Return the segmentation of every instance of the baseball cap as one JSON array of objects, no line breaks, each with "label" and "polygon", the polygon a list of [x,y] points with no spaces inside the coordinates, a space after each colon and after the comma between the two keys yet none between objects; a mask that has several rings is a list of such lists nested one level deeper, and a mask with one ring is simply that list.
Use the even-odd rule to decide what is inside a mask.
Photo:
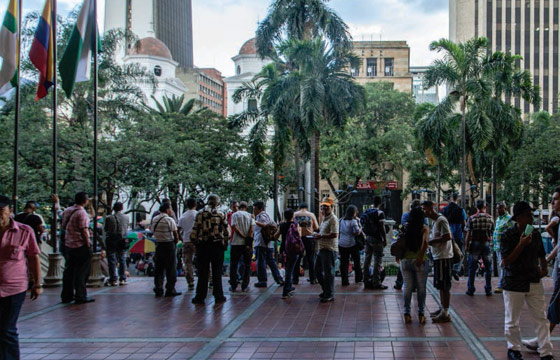
[{"label": "baseball cap", "polygon": [[323,199],[320,205],[323,206],[327,206],[332,207],[333,201],[334,200],[329,197],[327,197]]},{"label": "baseball cap", "polygon": [[522,215],[528,212],[532,214],[534,210],[527,201],[519,201],[514,204],[513,210],[513,214],[512,218],[515,220],[518,216]]}]

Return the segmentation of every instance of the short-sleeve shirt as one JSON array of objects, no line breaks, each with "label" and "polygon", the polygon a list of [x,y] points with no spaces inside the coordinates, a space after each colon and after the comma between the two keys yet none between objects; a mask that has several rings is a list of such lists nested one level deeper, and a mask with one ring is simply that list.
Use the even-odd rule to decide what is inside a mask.
[{"label": "short-sleeve shirt", "polygon": [[505,213],[505,214],[497,217],[496,222],[495,229],[493,235],[493,245],[494,251],[500,251],[500,240],[503,233],[507,228],[509,224],[508,224],[511,219],[511,215],[509,213]]},{"label": "short-sleeve shirt", "polygon": [[129,218],[125,215],[119,212],[119,213],[114,214],[106,217],[104,227],[106,234],[113,234],[120,233],[124,238],[127,234],[129,222]]},{"label": "short-sleeve shirt", "polygon": [[[66,209],[63,214],[62,223],[65,229],[65,246],[68,248],[78,248],[86,245],[82,237],[82,230],[86,228],[87,229],[89,225],[89,215],[81,205],[75,205]],[[88,237],[88,242],[90,241]]]},{"label": "short-sleeve shirt", "polygon": [[[524,247],[522,251],[514,262],[504,267],[503,275],[503,289],[518,292],[529,292],[530,288],[530,283],[540,283],[539,264],[539,259],[546,256],[540,233],[535,229],[532,234],[532,240],[530,244]],[[500,252],[503,259],[510,255],[519,243],[521,237],[521,233],[518,228],[516,223],[512,221],[501,237]]]},{"label": "short-sleeve shirt", "polygon": [[191,233],[191,240],[198,246],[214,243],[220,243],[227,244],[227,240],[229,239],[228,225],[224,214],[211,206],[206,206],[205,208],[199,211],[196,217],[192,232]]},{"label": "short-sleeve shirt", "polygon": [[348,248],[352,247],[356,245],[355,238],[354,234],[360,231],[360,227],[356,219],[347,220],[343,219],[339,221],[339,235],[338,246],[341,247]]},{"label": "short-sleeve shirt", "polygon": [[[267,245],[264,241],[263,237],[262,236],[262,229],[261,227],[257,225],[254,229],[254,245],[263,247],[274,248],[274,241],[270,241]],[[260,212],[255,218],[255,222],[258,223],[269,224],[273,223],[273,222],[268,214],[264,211]]]},{"label": "short-sleeve shirt", "polygon": [[32,228],[24,224],[11,220],[10,225],[0,240],[0,298],[19,294],[26,291],[28,286],[28,277],[27,258],[38,255],[40,251],[34,237],[34,232]]},{"label": "short-sleeve shirt", "polygon": [[313,234],[316,228],[318,228],[318,223],[316,218],[314,214],[308,211],[300,210],[295,213],[294,216],[295,221],[301,229],[302,236],[308,236]]},{"label": "short-sleeve shirt", "polygon": [[29,226],[33,229],[36,241],[40,243],[42,233],[40,231],[39,227],[44,224],[43,219],[39,215],[31,213],[22,212],[14,217],[14,220],[18,222]]},{"label": "short-sleeve shirt", "polygon": [[[444,259],[448,259],[453,258],[453,248],[452,241],[446,241],[448,242],[431,245],[431,249],[432,255],[434,260]],[[433,225],[430,236],[430,239],[438,238],[446,234],[450,234],[451,232],[448,221],[443,215],[439,215],[439,216]]]},{"label": "short-sleeve shirt", "polygon": [[163,213],[158,215],[154,218],[152,220],[151,230],[157,242],[174,242],[174,237],[173,232],[177,230],[177,226],[174,219],[167,214]]},{"label": "short-sleeve shirt", "polygon": [[490,241],[493,233],[494,227],[494,223],[492,218],[489,214],[483,213],[478,213],[471,216],[468,220],[466,226],[465,231],[469,233],[471,242],[476,241],[483,242]]},{"label": "short-sleeve shirt", "polygon": [[[332,212],[330,216],[324,217],[321,223],[319,231],[320,235],[338,234],[339,230],[338,218]],[[336,236],[335,238],[331,239],[322,239],[316,240],[316,246],[317,250],[326,249],[334,252],[338,251],[338,240]]]},{"label": "short-sleeve shirt", "polygon": [[288,221],[290,222],[283,222],[279,224],[279,230],[281,237],[280,253],[282,253],[285,251],[286,247],[287,236],[291,225],[295,223],[292,221]]},{"label": "short-sleeve shirt", "polygon": [[[254,227],[254,221],[250,213],[242,210],[239,210],[233,214],[231,220],[231,225],[236,227],[240,232],[247,235],[252,235],[248,233],[252,224]],[[244,238],[236,232],[234,232],[232,240],[231,245],[245,245],[245,238]]]},{"label": "short-sleeve shirt", "polygon": [[191,241],[190,239],[190,235],[192,232],[196,217],[198,212],[195,210],[188,210],[178,219],[178,225],[181,229],[181,234],[183,243],[187,243]]}]

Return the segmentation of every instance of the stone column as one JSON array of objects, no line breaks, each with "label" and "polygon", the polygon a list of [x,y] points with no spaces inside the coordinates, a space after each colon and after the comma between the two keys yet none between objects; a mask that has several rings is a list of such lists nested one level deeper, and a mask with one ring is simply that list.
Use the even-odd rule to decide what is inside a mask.
[{"label": "stone column", "polygon": [[43,280],[43,287],[57,287],[62,285],[62,262],[63,258],[60,253],[50,253],[48,256],[48,261],[49,261],[47,274]]},{"label": "stone column", "polygon": [[105,278],[101,270],[101,253],[94,253],[92,257],[90,275],[86,285],[89,287],[102,287],[104,282]]}]

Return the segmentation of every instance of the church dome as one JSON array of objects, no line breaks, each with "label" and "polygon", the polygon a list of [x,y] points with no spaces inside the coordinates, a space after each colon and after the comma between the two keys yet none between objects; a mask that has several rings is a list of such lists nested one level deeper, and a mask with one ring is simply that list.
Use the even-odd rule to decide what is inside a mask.
[{"label": "church dome", "polygon": [[244,43],[239,52],[239,55],[254,55],[257,53],[255,44],[256,40],[257,39],[253,38]]},{"label": "church dome", "polygon": [[166,44],[158,39],[151,37],[147,37],[137,41],[135,45],[131,48],[130,53],[132,55],[144,55],[155,56],[167,59],[172,61],[172,56],[170,51]]}]

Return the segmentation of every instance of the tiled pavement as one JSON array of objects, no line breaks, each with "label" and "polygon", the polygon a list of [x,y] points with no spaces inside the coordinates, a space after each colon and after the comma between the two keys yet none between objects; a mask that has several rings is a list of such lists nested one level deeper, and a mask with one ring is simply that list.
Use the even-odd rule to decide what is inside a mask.
[{"label": "tiled pavement", "polygon": [[[352,285],[342,288],[337,277],[336,299],[333,303],[323,304],[318,302],[319,285],[299,284],[294,298],[282,301],[280,288],[275,284],[266,289],[251,288],[248,293],[225,293],[229,300],[223,304],[215,304],[210,296],[205,307],[191,304],[192,293],[187,291],[184,280],[180,280],[177,288],[185,294],[175,298],[154,298],[151,278],[139,277],[122,287],[90,289],[90,295],[96,298],[96,303],[81,305],[64,305],[59,303],[59,289],[46,289],[42,297],[34,302],[26,300],[20,317],[19,330],[21,341],[22,359],[493,359],[505,359],[506,346],[503,335],[503,300],[501,295],[484,296],[482,278],[477,279],[477,288],[481,290],[473,298],[465,295],[466,279],[454,283],[452,302],[453,323],[437,325],[429,322],[421,327],[413,314],[413,324],[405,325],[401,315],[403,302],[401,292],[390,289],[383,291],[364,291],[362,286]],[[434,288],[429,284],[426,311],[435,311],[438,298]],[[535,330],[527,313],[522,316],[522,333],[529,338]],[[554,343],[556,349],[555,356],[560,360],[560,336],[555,332]],[[546,278],[547,300],[552,290],[552,279]],[[538,359],[538,355],[526,352],[525,359]],[[392,286],[395,278],[388,278],[385,283]],[[224,277],[224,290],[228,287]]]}]

